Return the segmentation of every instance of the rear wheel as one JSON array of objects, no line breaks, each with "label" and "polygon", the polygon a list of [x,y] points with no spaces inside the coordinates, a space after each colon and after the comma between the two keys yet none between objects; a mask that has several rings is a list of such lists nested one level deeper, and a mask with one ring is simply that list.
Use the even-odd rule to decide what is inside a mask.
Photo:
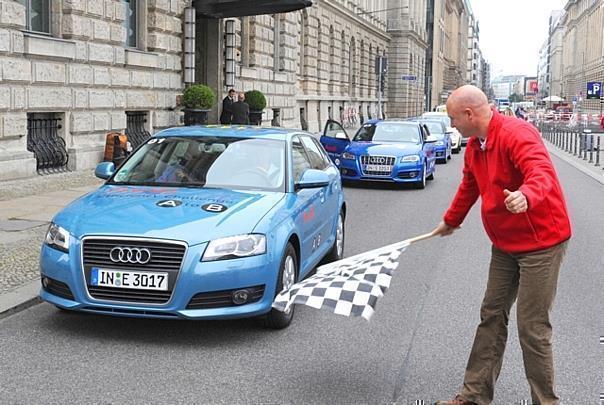
[{"label": "rear wheel", "polygon": [[[298,271],[298,267],[296,253],[294,248],[290,242],[288,242],[280,265],[280,269],[274,296],[284,290],[290,289],[292,285],[296,282]],[[289,326],[293,318],[295,307],[292,305],[289,310],[284,312],[271,308],[270,312],[265,315],[262,319],[263,325],[268,328],[275,329],[282,329]]]}]

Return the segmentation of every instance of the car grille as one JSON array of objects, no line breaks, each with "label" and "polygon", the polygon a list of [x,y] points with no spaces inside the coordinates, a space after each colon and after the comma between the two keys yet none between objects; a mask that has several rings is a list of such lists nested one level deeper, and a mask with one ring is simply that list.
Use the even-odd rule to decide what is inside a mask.
[{"label": "car grille", "polygon": [[[360,155],[361,168],[364,175],[381,176],[390,176],[392,172],[392,169],[395,163],[396,158],[392,156],[368,155]],[[387,166],[390,168],[387,170],[367,170],[366,165],[374,165]]]},{"label": "car grille", "polygon": [[245,304],[256,302],[260,300],[264,293],[265,285],[258,286],[218,291],[199,293],[193,296],[186,308],[189,309],[205,309],[239,306],[232,301],[232,293],[241,290],[248,290],[249,294],[249,297]]},{"label": "car grille", "polygon": [[[186,250],[186,246],[182,243],[140,239],[86,238],[83,243],[82,253],[84,270],[88,291],[91,297],[101,300],[142,303],[161,304],[168,302],[170,298],[183,261]],[[117,270],[168,272],[168,291],[160,291],[118,288],[102,286],[90,286],[90,274],[93,267]],[[110,252],[113,248],[118,247],[145,248],[151,252],[151,258],[149,262],[144,264],[122,263],[111,261]]]},{"label": "car grille", "polygon": [[74,300],[74,297],[68,285],[62,282],[46,277],[45,283],[42,283],[44,290],[52,294],[60,297],[65,299]]}]

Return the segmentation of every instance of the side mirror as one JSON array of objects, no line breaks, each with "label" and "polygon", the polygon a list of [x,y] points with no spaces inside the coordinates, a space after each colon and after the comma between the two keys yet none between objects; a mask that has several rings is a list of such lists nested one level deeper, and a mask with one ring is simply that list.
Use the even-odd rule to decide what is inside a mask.
[{"label": "side mirror", "polygon": [[113,162],[103,162],[98,164],[95,170],[95,176],[102,179],[108,179],[114,174],[115,170],[115,166]]},{"label": "side mirror", "polygon": [[345,133],[343,132],[337,132],[335,135],[335,139],[344,140],[349,141],[349,139]]},{"label": "side mirror", "polygon": [[330,180],[329,176],[324,172],[320,170],[312,169],[307,169],[303,174],[301,179],[295,183],[295,190],[298,190],[312,188],[319,188],[327,186],[329,184]]},{"label": "side mirror", "polygon": [[437,140],[437,138],[433,135],[429,135],[425,141],[427,143],[435,143]]}]

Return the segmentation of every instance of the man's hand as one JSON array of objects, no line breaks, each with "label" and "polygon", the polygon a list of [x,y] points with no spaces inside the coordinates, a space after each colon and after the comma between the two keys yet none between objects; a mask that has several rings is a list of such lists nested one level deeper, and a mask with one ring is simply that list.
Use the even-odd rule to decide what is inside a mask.
[{"label": "man's hand", "polygon": [[433,231],[432,233],[435,235],[446,236],[451,235],[455,230],[460,228],[455,228],[448,225],[443,221],[441,221],[438,225]]},{"label": "man's hand", "polygon": [[524,194],[519,190],[512,192],[506,189],[504,191],[505,198],[506,197],[504,201],[507,209],[514,214],[523,213],[527,211],[528,207],[528,203],[526,198]]}]

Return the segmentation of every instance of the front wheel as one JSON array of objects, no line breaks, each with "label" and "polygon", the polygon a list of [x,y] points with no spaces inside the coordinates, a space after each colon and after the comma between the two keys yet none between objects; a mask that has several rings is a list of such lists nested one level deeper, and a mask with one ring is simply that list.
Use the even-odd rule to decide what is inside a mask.
[{"label": "front wheel", "polygon": [[323,263],[329,263],[343,259],[345,236],[344,225],[345,225],[343,212],[340,211],[337,222],[336,233],[335,241],[330,250],[323,259]]},{"label": "front wheel", "polygon": [[426,168],[427,164],[426,161],[423,165],[421,180],[417,182],[416,183],[416,187],[419,189],[424,189],[426,186]]},{"label": "front wheel", "polygon": [[[296,281],[298,272],[297,256],[294,248],[290,242],[288,242],[280,265],[280,269],[276,289],[274,295],[275,296],[281,291],[290,289]],[[289,310],[284,312],[271,308],[270,312],[265,315],[262,320],[264,326],[271,329],[282,329],[288,327],[293,318],[295,307],[292,305]]]}]

